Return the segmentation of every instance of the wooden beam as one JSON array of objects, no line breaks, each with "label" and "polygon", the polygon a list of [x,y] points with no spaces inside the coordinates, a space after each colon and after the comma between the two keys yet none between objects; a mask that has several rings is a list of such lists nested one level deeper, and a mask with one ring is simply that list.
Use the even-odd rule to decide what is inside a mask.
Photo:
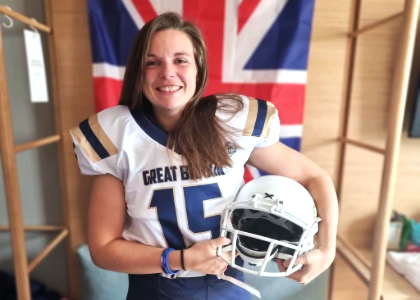
[{"label": "wooden beam", "polygon": [[[88,102],[92,98],[86,99],[79,92],[85,88],[74,88],[75,83],[80,75],[67,73],[67,64],[74,65],[75,49],[80,49],[80,39],[88,36],[85,40],[89,43],[88,35],[82,33],[89,32],[87,6],[87,0],[72,2],[49,0],[44,0],[46,24],[54,29],[48,40],[49,57],[51,76],[51,83],[53,96],[54,114],[56,133],[61,136],[61,140],[57,143],[61,193],[64,225],[69,231],[69,236],[65,241],[66,249],[68,288],[69,296],[73,299],[82,299],[80,277],[81,273],[79,269],[76,252],[81,243],[77,240],[77,233],[87,227],[80,212],[74,209],[74,201],[85,201],[87,193],[80,190],[79,184],[83,183],[82,179],[76,182],[73,176],[68,170],[70,165],[77,168],[74,159],[74,151],[65,151],[65,149],[73,149],[69,131],[81,118],[74,116],[78,109],[71,106],[75,103],[79,104]],[[81,62],[88,72],[92,61],[84,61],[83,57],[90,56],[90,48],[82,52],[82,58],[77,54],[77,64]],[[81,195],[81,199],[68,197],[72,192]],[[65,97],[70,86],[71,91],[77,90],[79,93],[72,92],[70,97]],[[68,11],[61,8],[66,5],[72,9]],[[93,85],[91,80],[82,84]],[[73,30],[67,30],[70,23]],[[93,98],[93,86],[90,94]],[[90,114],[95,113],[93,108]],[[81,23],[77,18],[81,18]]]},{"label": "wooden beam", "polygon": [[[338,136],[340,137],[347,138],[348,133],[349,121],[352,87],[354,72],[356,53],[357,39],[347,38],[346,53],[344,72],[344,76],[343,80],[344,84],[343,91],[341,97],[341,106],[340,119],[341,121]],[[342,187],[344,179],[344,172],[346,152],[346,143],[341,143],[338,148],[336,167],[337,166],[335,177],[335,186],[339,204],[342,196]],[[350,31],[356,31],[359,25],[359,19],[361,7],[361,0],[353,0],[351,5],[348,29]],[[332,300],[333,291],[334,287],[333,283],[335,264],[333,263],[330,268],[329,276],[328,295],[328,299]]]},{"label": "wooden beam", "polygon": [[368,150],[382,154],[385,154],[385,149],[384,149],[366,144],[366,143],[361,142],[346,138],[341,137],[337,139],[340,141],[340,142],[349,144],[363,148]]},{"label": "wooden beam", "polygon": [[[40,232],[44,231],[48,232],[49,231],[60,231],[66,228],[64,226],[54,225],[32,225],[30,226],[24,226],[24,231],[40,231]],[[0,226],[0,231],[9,231],[12,229],[8,226]]]},{"label": "wooden beam", "polygon": [[399,12],[401,13],[397,13],[391,16],[373,23],[365,26],[362,28],[355,31],[349,33],[348,35],[350,38],[354,38],[361,34],[371,30],[385,24],[390,22],[403,16],[403,12]]},{"label": "wooden beam", "polygon": [[0,5],[0,13],[4,14],[26,24],[30,26],[33,26],[38,29],[45,32],[49,33],[53,32],[51,28],[41,23],[40,23],[33,19],[27,17],[21,14],[9,9],[8,7]]},{"label": "wooden beam", "polygon": [[47,256],[68,234],[68,230],[66,229],[64,229],[45,249],[30,263],[28,269],[28,273],[29,273]]},{"label": "wooden beam", "polygon": [[14,142],[12,126],[11,113],[7,83],[2,36],[2,27],[0,24],[0,142],[0,149],[4,178],[9,220],[11,231],[11,235],[15,274],[18,298],[20,300],[31,300],[29,285],[28,269],[25,240],[23,225],[23,221],[22,208],[20,200],[20,194],[16,162],[16,158],[14,150]]},{"label": "wooden beam", "polygon": [[15,147],[15,151],[16,153],[30,149],[31,149],[54,143],[60,141],[60,136],[58,135],[55,135],[41,139],[29,142]]},{"label": "wooden beam", "polygon": [[392,86],[391,103],[388,120],[388,130],[387,135],[386,148],[377,217],[374,234],[374,240],[373,253],[375,253],[372,262],[372,273],[371,282],[369,286],[369,300],[379,300],[382,292],[384,277],[386,258],[386,252],[388,239],[389,221],[391,216],[396,180],[398,158],[399,154],[404,113],[407,96],[416,37],[420,5],[420,0],[406,0],[405,4],[403,21]]},{"label": "wooden beam", "polygon": [[365,256],[345,238],[339,235],[338,234],[337,239],[341,241],[342,246],[347,248],[348,251],[352,252],[355,257],[363,264],[364,264],[366,268],[371,269],[371,262],[365,258]]}]

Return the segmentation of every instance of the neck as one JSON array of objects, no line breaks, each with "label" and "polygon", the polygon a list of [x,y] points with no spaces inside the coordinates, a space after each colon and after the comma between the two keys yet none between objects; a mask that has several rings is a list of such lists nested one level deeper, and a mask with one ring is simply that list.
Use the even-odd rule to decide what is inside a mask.
[{"label": "neck", "polygon": [[172,131],[174,129],[182,115],[182,111],[176,112],[178,113],[170,112],[165,112],[159,111],[154,108],[153,109],[154,113],[157,120],[164,130],[168,132]]}]

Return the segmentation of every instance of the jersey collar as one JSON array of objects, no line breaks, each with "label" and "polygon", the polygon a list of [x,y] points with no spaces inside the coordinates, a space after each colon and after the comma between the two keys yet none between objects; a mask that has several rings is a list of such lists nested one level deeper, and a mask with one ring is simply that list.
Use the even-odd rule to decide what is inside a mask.
[{"label": "jersey collar", "polygon": [[136,122],[147,135],[166,148],[167,142],[167,132],[161,127],[156,118],[153,112],[151,104],[147,98],[143,96],[143,103],[142,107],[134,110],[130,110],[131,113]]}]

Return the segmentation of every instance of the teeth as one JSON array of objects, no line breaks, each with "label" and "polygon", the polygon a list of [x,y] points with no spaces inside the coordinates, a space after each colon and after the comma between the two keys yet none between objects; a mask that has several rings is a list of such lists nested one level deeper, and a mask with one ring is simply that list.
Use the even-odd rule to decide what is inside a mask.
[{"label": "teeth", "polygon": [[165,87],[161,87],[157,89],[164,92],[173,92],[178,90],[182,87],[178,86],[167,86]]}]

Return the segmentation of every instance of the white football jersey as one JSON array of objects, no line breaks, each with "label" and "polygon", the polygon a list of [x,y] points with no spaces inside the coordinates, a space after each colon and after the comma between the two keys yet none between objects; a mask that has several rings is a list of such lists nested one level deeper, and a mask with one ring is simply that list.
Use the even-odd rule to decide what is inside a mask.
[{"label": "white football jersey", "polygon": [[233,166],[229,168],[217,169],[217,176],[198,180],[189,180],[188,168],[182,160],[182,156],[174,152],[171,163],[166,143],[167,134],[152,123],[140,109],[132,111],[126,106],[117,106],[104,110],[82,122],[79,126],[71,130],[71,134],[78,163],[82,174],[89,175],[111,174],[122,181],[125,188],[125,197],[127,208],[127,215],[122,235],[126,240],[133,241],[152,246],[165,248],[170,247],[176,249],[187,248],[198,242],[218,237],[220,233],[221,214],[226,206],[233,200],[243,184],[244,167],[254,147],[267,147],[279,141],[280,124],[277,111],[272,103],[247,97],[241,96],[245,107],[232,118],[228,118],[217,111],[216,115],[239,132],[234,140],[241,148],[237,149],[231,144],[227,145],[227,150],[231,156]]}]

